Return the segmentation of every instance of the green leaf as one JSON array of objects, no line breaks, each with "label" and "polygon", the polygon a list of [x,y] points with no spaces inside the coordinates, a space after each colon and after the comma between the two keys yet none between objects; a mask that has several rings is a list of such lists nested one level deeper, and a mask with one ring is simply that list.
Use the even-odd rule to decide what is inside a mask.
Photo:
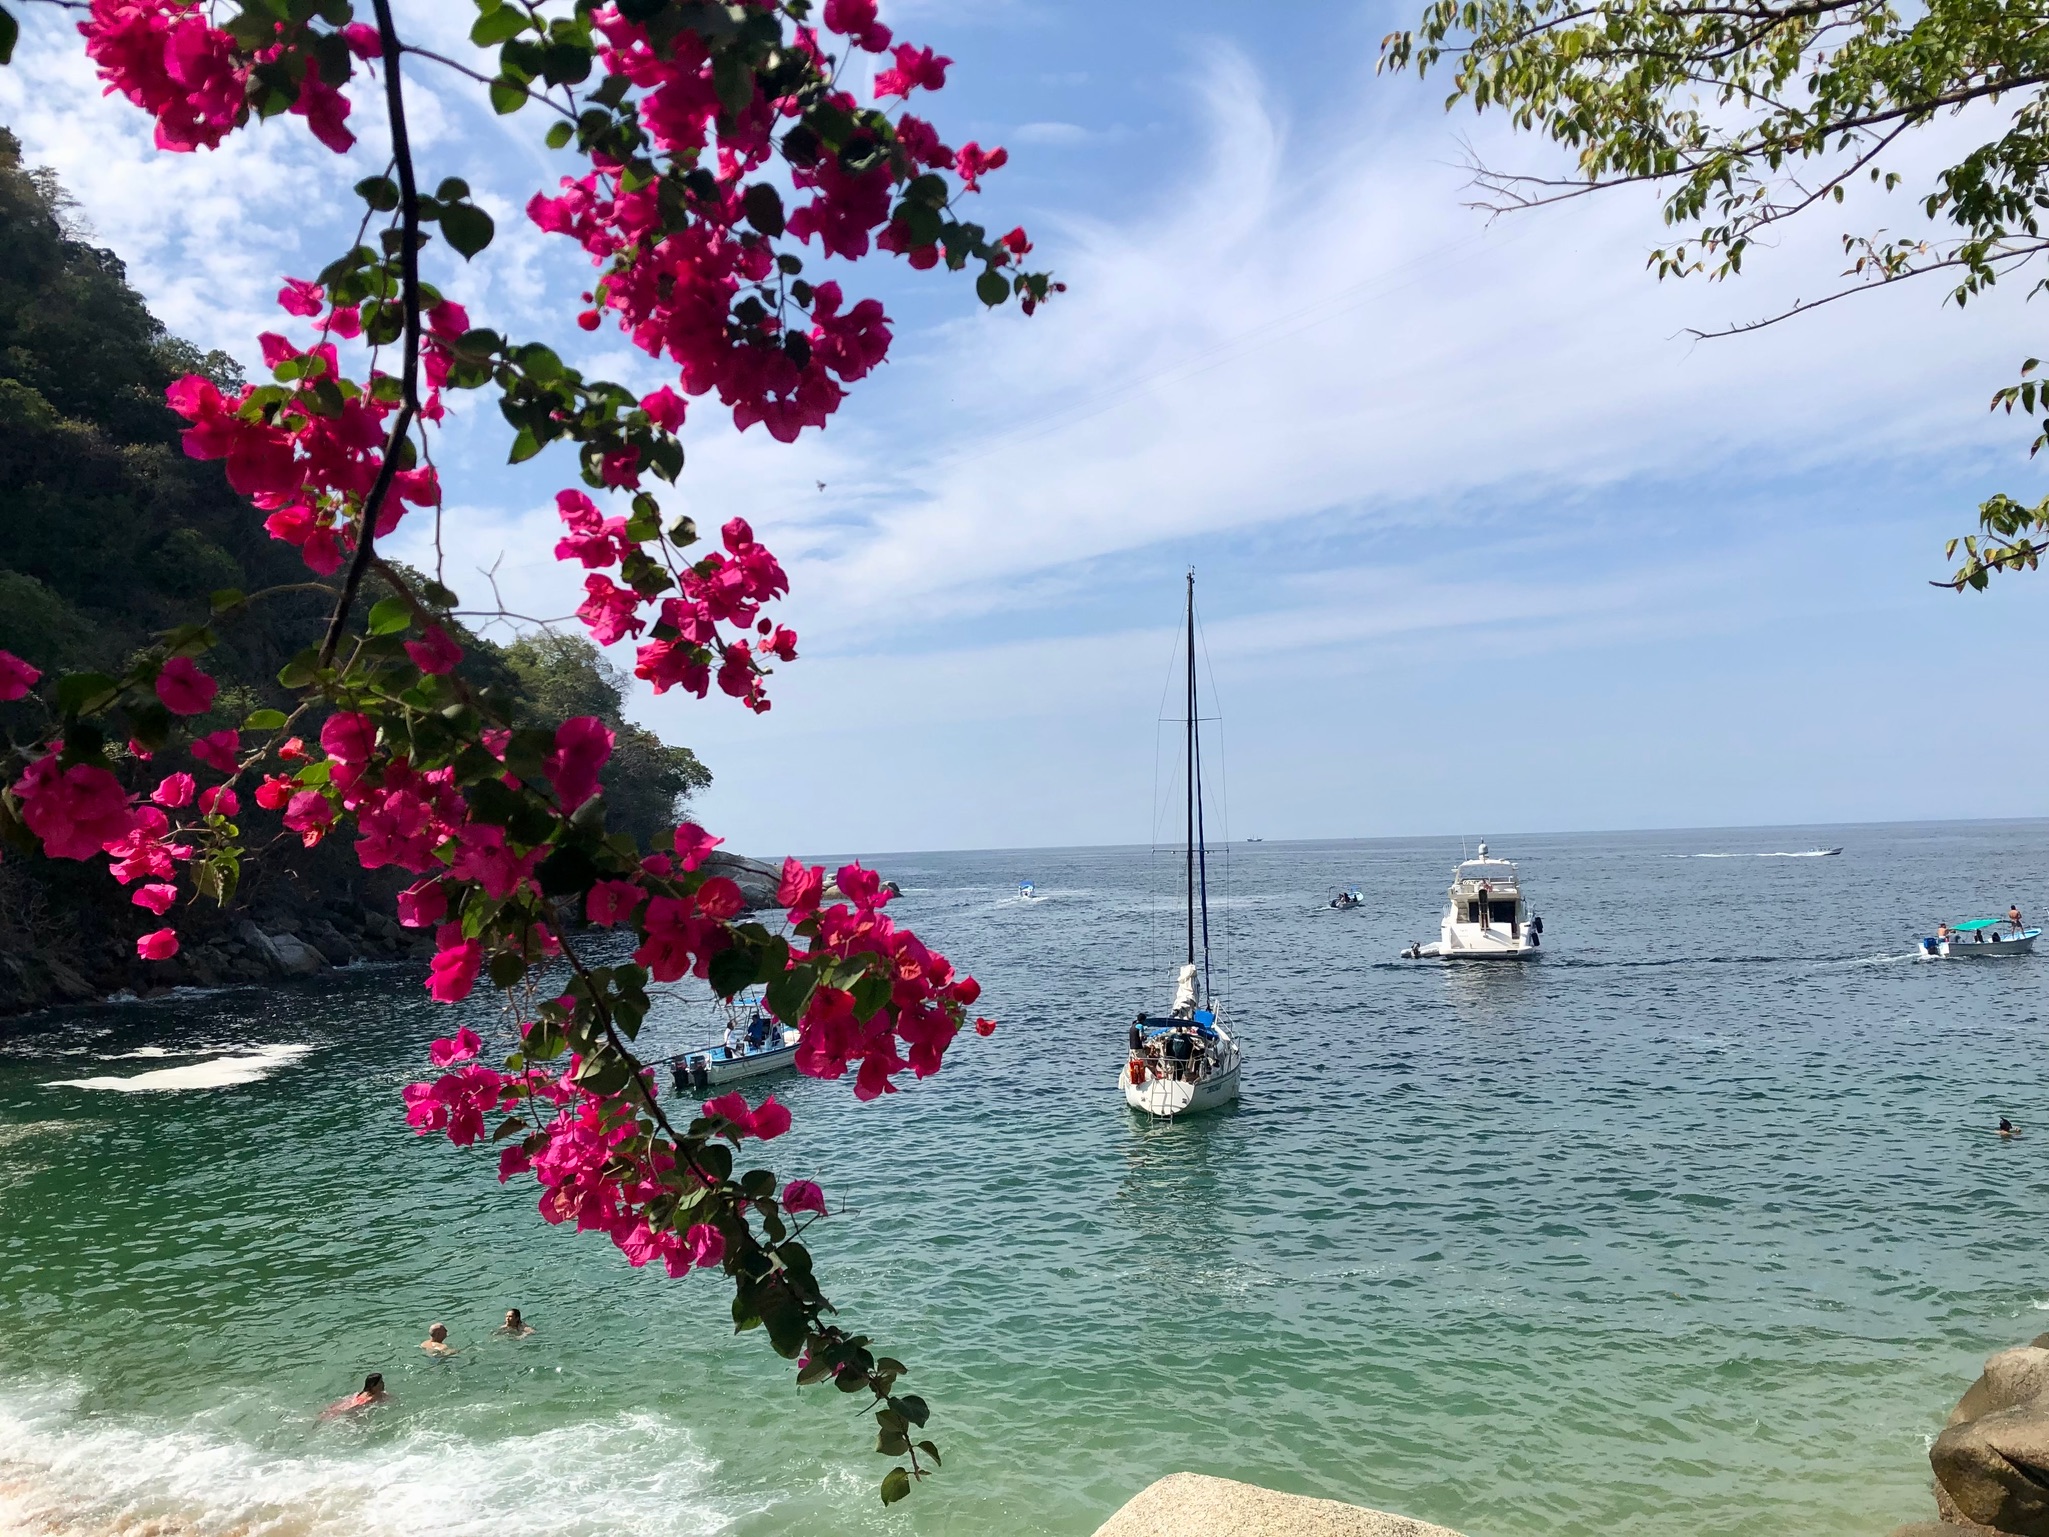
[{"label": "green leaf", "polygon": [[516,985],[526,974],[527,966],[523,958],[513,953],[501,953],[492,957],[489,966],[489,974],[493,985],[502,990]]},{"label": "green leaf", "polygon": [[1002,305],[1011,294],[1011,284],[1002,274],[993,269],[987,269],[976,280],[975,290],[978,298],[991,308]]},{"label": "green leaf", "polygon": [[558,121],[551,125],[545,136],[545,141],[550,149],[562,149],[569,143],[574,131],[572,125],[565,121]]},{"label": "green leaf", "polygon": [[935,1467],[943,1466],[938,1449],[933,1442],[926,1440],[917,1443],[919,1449],[930,1457]]},{"label": "green leaf", "polygon": [[246,595],[239,589],[231,588],[217,590],[210,594],[210,606],[216,614],[244,603]]},{"label": "green leaf", "polygon": [[387,212],[397,208],[400,201],[400,189],[391,178],[378,174],[355,183],[355,190],[374,211]]},{"label": "green leaf", "polygon": [[269,707],[251,712],[244,720],[243,729],[265,731],[281,729],[287,725],[288,717],[281,711]]},{"label": "green leaf", "polygon": [[541,450],[542,444],[530,429],[521,428],[516,435],[508,459],[509,463],[517,464],[533,457]]},{"label": "green leaf", "polygon": [[0,66],[9,63],[19,34],[19,24],[15,17],[0,7]]},{"label": "green leaf", "polygon": [[730,998],[754,982],[756,974],[756,965],[751,951],[741,946],[732,946],[715,954],[708,964],[708,980],[718,996]]},{"label": "green leaf", "polygon": [[773,237],[783,234],[785,227],[785,213],[779,192],[771,183],[757,182],[747,187],[742,198],[742,206],[749,223],[763,234]]},{"label": "green leaf", "polygon": [[397,634],[409,628],[411,621],[411,609],[403,598],[392,596],[381,600],[371,607],[368,617],[368,629],[370,634],[378,636]]},{"label": "green leaf", "polygon": [[519,6],[506,5],[480,17],[471,29],[471,40],[477,47],[494,47],[516,37],[527,28],[527,16]]},{"label": "green leaf", "polygon": [[491,107],[498,115],[508,115],[517,111],[527,104],[528,96],[524,89],[506,80],[498,79],[491,82],[488,93]]},{"label": "green leaf", "polygon": [[467,260],[489,245],[495,232],[494,220],[484,210],[470,203],[454,203],[444,209],[440,221],[442,232],[450,245]]},{"label": "green leaf", "polygon": [[880,1491],[882,1502],[886,1505],[892,1504],[908,1496],[911,1489],[910,1475],[902,1467],[891,1469],[881,1482]]},{"label": "green leaf", "polygon": [[114,691],[117,687],[116,680],[104,674],[90,672],[67,675],[59,681],[56,693],[58,707],[61,713],[67,716],[75,715],[88,704]]}]

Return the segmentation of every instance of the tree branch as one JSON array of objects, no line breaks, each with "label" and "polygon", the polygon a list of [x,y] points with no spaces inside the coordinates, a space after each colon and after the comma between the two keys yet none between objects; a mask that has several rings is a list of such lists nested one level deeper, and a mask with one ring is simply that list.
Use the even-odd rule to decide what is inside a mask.
[{"label": "tree branch", "polygon": [[403,99],[400,45],[388,0],[373,0],[380,36],[388,120],[401,197],[401,279],[404,334],[400,408],[391,429],[376,480],[362,506],[354,555],[320,650],[321,666],[329,665],[339,644],[350,608],[373,559],[376,525],[397,473],[399,457],[419,410],[418,379],[421,337],[419,268],[419,202]]}]

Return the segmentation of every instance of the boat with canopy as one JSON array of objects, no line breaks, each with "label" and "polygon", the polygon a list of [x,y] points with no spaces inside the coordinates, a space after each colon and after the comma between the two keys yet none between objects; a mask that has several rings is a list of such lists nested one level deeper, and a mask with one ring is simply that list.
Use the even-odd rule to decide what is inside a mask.
[{"label": "boat with canopy", "polygon": [[679,1094],[702,1093],[711,1088],[772,1074],[793,1067],[801,1034],[770,1015],[758,1000],[750,1005],[738,998],[727,1003],[728,1025],[722,1042],[672,1058],[673,1085]]},{"label": "boat with canopy", "polygon": [[1129,1029],[1129,1055],[1118,1077],[1128,1108],[1158,1118],[1172,1118],[1211,1109],[1238,1099],[1241,1050],[1225,1026],[1213,984],[1207,880],[1207,851],[1195,651],[1194,573],[1187,576],[1185,704],[1186,795],[1185,888],[1186,947],[1168,1014],[1161,1018],[1141,1012]]},{"label": "boat with canopy", "polygon": [[1937,936],[1924,936],[1919,942],[1921,952],[1925,957],[1952,959],[1988,959],[2030,954],[2041,930],[2037,928],[2017,928],[2006,919],[1977,918],[1939,926]]}]

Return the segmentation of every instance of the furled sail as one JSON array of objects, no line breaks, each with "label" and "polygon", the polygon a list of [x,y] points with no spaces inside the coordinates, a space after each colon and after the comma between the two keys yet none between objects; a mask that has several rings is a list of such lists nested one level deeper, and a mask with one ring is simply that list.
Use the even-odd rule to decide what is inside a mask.
[{"label": "furled sail", "polygon": [[1192,1012],[1198,1004],[1198,967],[1190,962],[1180,967],[1172,1011],[1177,1015]]}]

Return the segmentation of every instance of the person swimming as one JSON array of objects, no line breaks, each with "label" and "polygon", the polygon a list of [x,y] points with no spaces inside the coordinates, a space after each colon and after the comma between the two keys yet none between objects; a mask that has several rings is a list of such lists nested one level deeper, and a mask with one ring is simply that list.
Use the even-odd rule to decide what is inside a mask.
[{"label": "person swimming", "polygon": [[366,1376],[362,1391],[337,1401],[323,1409],[317,1418],[322,1421],[356,1413],[373,1406],[391,1401],[381,1373],[372,1373]]},{"label": "person swimming", "polygon": [[504,1323],[498,1332],[515,1338],[531,1336],[536,1331],[524,1321],[520,1309],[514,1308],[507,1310]]},{"label": "person swimming", "polygon": [[447,1343],[448,1331],[445,1324],[437,1322],[430,1326],[427,1339],[422,1342],[420,1348],[428,1354],[438,1357],[448,1357],[458,1353],[456,1348]]},{"label": "person swimming", "polygon": [[2001,1117],[1999,1121],[1998,1134],[2003,1139],[2012,1139],[2020,1134],[2020,1129],[2016,1126],[2006,1117]]}]

